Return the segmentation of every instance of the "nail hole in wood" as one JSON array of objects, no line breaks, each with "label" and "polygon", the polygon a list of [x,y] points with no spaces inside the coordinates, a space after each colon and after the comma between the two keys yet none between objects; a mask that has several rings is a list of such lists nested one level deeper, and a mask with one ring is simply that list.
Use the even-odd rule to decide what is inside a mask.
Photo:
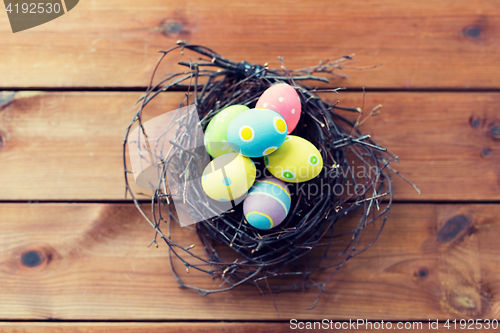
[{"label": "nail hole in wood", "polygon": [[481,154],[483,157],[490,156],[491,154],[491,150],[487,148],[483,148],[481,152]]},{"label": "nail hole in wood", "polygon": [[43,262],[43,254],[38,251],[29,251],[25,253],[21,256],[21,261],[24,266],[31,267],[35,267],[39,265]]},{"label": "nail hole in wood", "polygon": [[490,132],[494,139],[500,139],[500,126],[496,125],[491,128]]},{"label": "nail hole in wood", "polygon": [[476,116],[472,116],[470,119],[470,126],[474,128],[478,128],[481,124],[481,120],[480,118]]},{"label": "nail hole in wood", "polygon": [[182,25],[179,23],[175,21],[168,21],[170,22],[165,22],[162,28],[162,33],[165,34],[173,34],[181,32],[182,28]]},{"label": "nail hole in wood", "polygon": [[420,278],[424,278],[429,275],[427,274],[429,273],[427,268],[424,268],[426,267],[420,269],[414,273],[415,276]]},{"label": "nail hole in wood", "polygon": [[467,37],[474,38],[478,38],[481,34],[481,28],[477,26],[469,26],[471,27],[467,27],[464,29],[464,33]]}]

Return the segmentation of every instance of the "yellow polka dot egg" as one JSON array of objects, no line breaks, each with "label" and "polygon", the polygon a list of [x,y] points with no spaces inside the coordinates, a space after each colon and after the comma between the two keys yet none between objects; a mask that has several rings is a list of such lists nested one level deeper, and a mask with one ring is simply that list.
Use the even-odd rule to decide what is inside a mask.
[{"label": "yellow polka dot egg", "polygon": [[323,160],[321,155],[317,148],[312,143],[301,137],[290,135],[276,152],[268,156],[264,156],[264,163],[271,174],[282,181],[295,183],[308,181],[318,176],[322,169],[323,165]]},{"label": "yellow polka dot egg", "polygon": [[201,181],[204,192],[212,199],[223,202],[236,200],[246,194],[248,190],[254,183],[256,176],[256,167],[251,159],[236,153],[229,153],[216,158],[207,165],[203,173]]},{"label": "yellow polka dot egg", "polygon": [[232,120],[228,127],[227,134],[227,139],[232,148],[236,151],[239,151],[242,155],[253,158],[265,156],[274,153],[283,143],[287,134],[287,126],[283,117],[278,113],[272,110],[266,109],[250,109],[239,114]]}]

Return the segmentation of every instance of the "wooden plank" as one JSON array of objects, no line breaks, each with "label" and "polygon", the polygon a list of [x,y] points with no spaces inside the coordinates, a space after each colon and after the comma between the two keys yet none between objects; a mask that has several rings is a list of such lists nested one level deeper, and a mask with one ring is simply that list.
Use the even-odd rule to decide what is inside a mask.
[{"label": "wooden plank", "polygon": [[[366,114],[375,105],[382,104],[381,114],[366,121],[361,127],[366,134],[370,134],[376,141],[400,157],[400,164],[396,163],[391,165],[414,182],[422,190],[422,195],[418,195],[414,190],[395,175],[395,197],[400,200],[463,200],[467,201],[496,200],[500,199],[500,118],[495,106],[500,100],[496,94],[424,93],[420,94],[404,93],[367,93],[365,104]],[[337,97],[331,94],[326,99],[332,102],[339,100],[345,105],[361,105],[360,94],[342,94]]]},{"label": "wooden plank", "polygon": [[[424,1],[413,2],[393,0],[359,0],[333,4],[327,0],[313,1],[295,1],[293,5],[286,1],[232,1],[229,6],[226,1],[205,2],[178,0],[169,1],[153,0],[143,4],[133,0],[101,2],[81,1],[76,8],[55,21],[12,35],[6,14],[0,17],[0,60],[0,87],[131,87],[146,86],[158,55],[155,51],[168,49],[181,39],[197,44],[203,44],[238,62],[242,60],[279,67],[278,56],[283,56],[289,69],[316,65],[321,60],[353,53],[361,62],[350,67],[383,64],[380,68],[360,72],[353,69],[342,71],[353,78],[331,82],[333,86],[393,88],[499,88],[498,71],[500,47],[496,39],[499,33],[500,9],[495,2],[480,0],[472,2],[464,0]],[[169,60],[163,71],[172,72],[179,57],[175,56]]]},{"label": "wooden plank", "polygon": [[[106,92],[84,93],[49,93],[23,92],[16,95],[0,112],[0,136],[2,140],[0,151],[0,164],[2,168],[0,175],[0,200],[124,200],[124,184],[121,146],[126,128],[134,114],[134,103],[141,93],[110,93]],[[500,149],[499,142],[500,120],[497,110],[500,100],[499,94],[490,93],[367,93],[365,104],[366,112],[379,103],[384,105],[380,115],[365,122],[362,129],[379,143],[387,147],[400,157],[401,163],[393,165],[422,189],[421,197],[402,180],[395,176],[395,195],[397,200],[500,200]],[[157,98],[145,112],[145,120],[175,109],[182,98],[182,93],[167,93]],[[362,106],[362,93],[322,94],[331,103],[339,99],[344,106]],[[134,191],[144,191],[136,187]]]},{"label": "wooden plank", "polygon": [[[205,332],[210,333],[215,331],[225,333],[255,332],[256,333],[264,332],[268,333],[283,332],[290,332],[292,329],[301,332],[322,332],[333,327],[334,330],[336,325],[349,325],[349,322],[337,322],[324,324],[323,328],[317,324],[317,329],[306,329],[307,322],[302,322],[300,326],[297,322],[296,326],[289,323],[230,323],[226,322],[214,323],[210,322],[192,323],[150,323],[146,322],[136,323],[18,323],[5,323],[0,323],[0,331],[7,333],[60,333],[64,332],[71,333],[95,333],[108,332],[113,333],[118,332],[129,333],[155,333],[159,332],[166,333],[176,333]],[[342,329],[343,332],[369,332],[373,331],[369,325],[366,329],[363,325],[358,328]],[[444,323],[439,323],[438,330],[445,330],[448,332],[463,332],[458,328],[446,328]],[[429,323],[426,321],[418,331],[423,333],[436,331],[436,329],[429,329]],[[377,332],[392,332],[397,326],[399,322],[390,323],[393,328],[377,329]],[[474,330],[477,332],[489,332],[491,330]],[[409,323],[413,326],[413,322],[400,322],[402,325]],[[310,325],[314,328],[314,321]]]},{"label": "wooden plank", "polygon": [[[0,204],[2,228],[0,235],[0,320],[31,320],[38,319],[83,320],[278,320],[272,299],[269,295],[261,296],[254,286],[243,286],[230,292],[200,296],[194,292],[179,288],[168,263],[168,248],[163,243],[158,249],[146,247],[154,233],[131,204],[7,204]],[[348,262],[329,284],[314,310],[307,310],[315,298],[317,290],[280,294],[275,297],[281,320],[320,320],[325,318],[333,320],[365,319],[374,320],[440,320],[467,318],[499,318],[500,250],[498,239],[500,232],[500,204],[470,205],[398,204],[393,207],[385,230],[373,247]],[[184,274],[181,266],[179,272],[188,284],[218,287],[221,283],[193,270]],[[174,228],[173,236],[182,247],[198,242],[194,233],[188,229]],[[338,224],[339,232],[356,224],[358,218],[352,217]],[[368,228],[363,231],[363,243],[370,240],[378,228]],[[199,255],[203,251],[201,245],[192,249]],[[344,244],[333,244],[340,249]]]},{"label": "wooden plank", "polygon": [[148,323],[143,323],[0,323],[0,331],[7,333],[13,332],[20,333],[60,333],[64,332],[71,333],[100,333],[108,332],[113,333],[117,332],[126,333],[189,333],[193,332],[208,333],[214,332],[229,333],[238,333],[251,332],[260,333],[265,332],[274,333],[287,331],[289,325],[280,323],[227,323],[223,322],[217,323],[206,322],[200,323]]}]

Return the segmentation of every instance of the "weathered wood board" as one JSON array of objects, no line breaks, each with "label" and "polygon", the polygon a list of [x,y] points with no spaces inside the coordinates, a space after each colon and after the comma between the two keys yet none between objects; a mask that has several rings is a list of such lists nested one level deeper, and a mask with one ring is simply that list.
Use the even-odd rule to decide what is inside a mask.
[{"label": "weathered wood board", "polygon": [[[131,204],[4,204],[0,205],[2,229],[0,236],[0,320],[151,320],[278,320],[271,296],[261,296],[254,286],[244,286],[233,292],[214,294],[203,297],[194,292],[179,288],[168,263],[168,247],[163,243],[158,249],[146,247],[152,239],[153,231]],[[496,318],[500,316],[499,295],[499,262],[500,206],[496,204],[398,204],[393,207],[385,230],[372,248],[349,261],[327,287],[315,310],[308,310],[316,296],[316,290],[275,295],[281,319],[320,320],[324,318],[335,320],[363,319],[378,320],[416,320],[466,318]],[[183,275],[188,283],[218,286],[221,282],[192,271]],[[179,243],[185,247],[197,242],[196,237],[187,228],[175,234]],[[368,228],[363,232],[367,240],[377,228]],[[354,217],[344,222],[344,228],[357,222]],[[202,251],[201,247],[195,247],[194,251]]]},{"label": "weathered wood board", "polygon": [[[134,102],[140,97],[141,93],[97,92],[20,92],[2,107],[0,114],[0,164],[2,168],[0,175],[0,200],[124,200],[124,180],[122,161],[122,144],[126,128],[135,113]],[[396,200],[433,200],[496,201],[500,199],[500,117],[497,110],[500,103],[500,95],[493,93],[366,93],[365,114],[378,104],[383,104],[381,114],[366,121],[361,129],[401,158],[401,163],[392,165],[422,189],[422,196],[398,177],[394,177]],[[144,114],[145,120],[175,109],[183,97],[183,93],[164,93],[153,101]],[[326,93],[321,96],[332,102],[339,100],[346,106],[362,106],[363,93]],[[134,187],[135,192],[144,190]]]},{"label": "weathered wood board", "polygon": [[[265,322],[261,323],[221,322],[185,323],[159,323],[133,322],[131,323],[0,323],[0,331],[7,333],[94,333],[108,332],[113,333],[117,332],[124,333],[189,333],[194,332],[207,333],[211,333],[215,331],[223,333],[244,333],[248,332],[259,333],[267,333],[290,332],[292,329],[300,332],[324,332],[327,327],[335,327],[335,325],[343,325],[348,328],[349,322],[340,322],[324,324],[310,323],[312,329],[305,328],[309,325],[305,322],[298,324]],[[400,325],[410,325],[409,328],[413,327],[420,332],[424,333],[437,331],[434,329],[429,329],[429,322],[423,322],[421,327],[419,323],[407,322],[390,322],[392,329],[377,329],[377,332],[391,332]],[[342,329],[342,332],[368,332],[373,331],[374,322],[369,326],[360,325],[359,328]],[[439,323],[439,330],[445,330],[452,333],[458,332],[462,332],[458,323],[457,329],[444,327],[445,323]],[[384,322],[384,328],[388,324]]]},{"label": "weathered wood board", "polygon": [[[440,330],[464,331],[443,326],[447,319],[500,318],[500,245],[500,115],[499,111],[500,4],[489,0],[398,1],[394,0],[312,1],[160,1],[81,1],[71,12],[38,27],[12,34],[6,14],[0,14],[0,91],[0,127],[0,332],[290,332],[289,319],[320,320],[424,321],[421,332],[431,331],[426,321],[440,319]],[[395,175],[395,201],[385,230],[373,247],[347,263],[327,287],[315,310],[307,310],[316,297],[316,290],[276,295],[279,319],[271,295],[260,295],[254,286],[244,286],[235,291],[203,297],[178,287],[168,262],[168,247],[147,248],[154,234],[132,204],[125,201],[121,143],[135,111],[134,103],[148,84],[160,51],[174,46],[177,40],[205,45],[233,60],[279,67],[278,55],[283,57],[287,68],[309,67],[327,59],[355,53],[354,61],[335,72],[348,78],[327,74],[331,82],[320,87],[348,87],[349,92],[321,94],[329,102],[340,100],[343,106],[362,106],[363,98],[360,88],[367,87],[364,112],[381,103],[381,114],[366,121],[361,129],[401,158],[401,163],[392,165],[422,190],[422,196]],[[177,108],[183,93],[165,93],[155,100],[144,116],[146,120]],[[198,57],[192,53],[175,51],[158,70],[159,75],[182,70],[177,61]],[[220,286],[220,282],[175,265],[187,283]],[[179,242],[188,247],[198,240],[188,229],[176,230]],[[364,230],[365,243],[376,233],[376,227]],[[353,215],[338,228],[347,228],[357,221]],[[199,245],[191,251],[203,254]],[[135,193],[148,191],[133,186]],[[379,64],[376,68],[357,70]]]},{"label": "weathered wood board", "polygon": [[[236,62],[243,60],[260,64],[269,63],[270,67],[279,67],[278,55],[283,57],[288,68],[298,68],[316,65],[319,61],[354,53],[360,62],[346,66],[353,67],[384,64],[379,68],[362,71],[347,69],[341,71],[352,78],[332,81],[331,86],[411,89],[428,88],[478,89],[487,88],[498,88],[498,65],[500,58],[500,46],[498,42],[500,9],[495,1],[432,1],[364,0],[333,2],[328,0],[308,1],[234,1],[213,1],[207,2],[174,0],[170,1],[152,0],[144,2],[111,0],[107,1],[81,1],[72,11],[57,19],[35,28],[12,34],[6,14],[0,15],[0,87],[44,88],[99,87],[147,87],[151,72],[159,56],[156,51],[171,48],[179,38],[194,44],[204,44]],[[162,72],[172,72],[180,58],[178,51],[166,64]]]}]

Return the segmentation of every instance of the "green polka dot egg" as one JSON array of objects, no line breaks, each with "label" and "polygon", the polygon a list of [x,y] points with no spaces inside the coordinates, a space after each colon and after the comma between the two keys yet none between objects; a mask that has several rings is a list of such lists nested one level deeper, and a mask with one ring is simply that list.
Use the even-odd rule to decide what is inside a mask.
[{"label": "green polka dot egg", "polygon": [[317,148],[312,143],[300,137],[289,135],[277,151],[269,155],[264,157],[264,163],[271,174],[282,181],[295,183],[308,181],[318,176],[322,169],[323,165],[323,160],[321,155]]},{"label": "green polka dot egg", "polygon": [[201,181],[204,192],[211,198],[218,201],[233,201],[245,195],[250,187],[254,184],[256,177],[256,167],[251,159],[236,153],[229,153],[216,158],[208,164],[204,170]]},{"label": "green polka dot egg", "polygon": [[250,109],[246,106],[242,105],[233,105],[223,109],[216,115],[212,119],[209,123],[205,131],[204,139],[204,143],[207,151],[211,156],[215,158],[225,154],[235,152],[229,144],[227,140],[227,129],[232,120],[238,115]]}]

